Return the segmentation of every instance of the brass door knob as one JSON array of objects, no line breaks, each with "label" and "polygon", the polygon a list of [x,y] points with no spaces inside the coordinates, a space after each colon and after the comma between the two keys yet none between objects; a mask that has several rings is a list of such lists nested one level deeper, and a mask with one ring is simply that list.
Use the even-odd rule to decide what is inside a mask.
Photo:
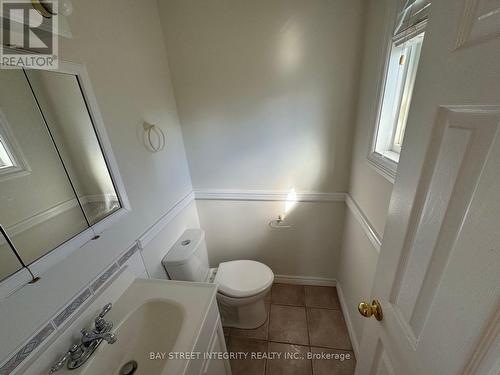
[{"label": "brass door knob", "polygon": [[358,310],[362,316],[369,318],[369,317],[374,316],[380,322],[383,318],[383,314],[382,309],[380,304],[378,300],[373,300],[371,304],[364,302],[359,303],[358,308]]}]

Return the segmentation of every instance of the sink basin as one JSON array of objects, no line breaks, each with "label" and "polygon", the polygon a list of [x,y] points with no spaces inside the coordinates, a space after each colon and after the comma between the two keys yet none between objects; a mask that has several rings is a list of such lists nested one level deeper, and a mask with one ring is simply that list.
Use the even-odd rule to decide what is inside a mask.
[{"label": "sink basin", "polygon": [[[143,279],[136,279],[129,273],[125,271],[114,281],[115,291],[111,292],[113,285],[95,299],[74,324],[66,330],[68,337],[64,344],[54,344],[51,362],[58,356],[62,349],[68,347],[68,342],[74,343],[79,337],[76,333],[84,326],[90,328],[93,320],[106,302],[113,302],[113,307],[105,318],[115,324],[112,330],[116,335],[117,340],[114,344],[102,343],[83,366],[74,370],[60,369],[59,375],[121,375],[125,374],[144,375],[178,375],[189,373],[197,364],[188,358],[170,358],[169,353],[190,353],[195,351],[201,337],[208,337],[206,331],[207,322],[211,320],[216,321],[218,314],[216,299],[216,286],[212,284],[165,280]],[[34,369],[30,373],[40,373]]]},{"label": "sink basin", "polygon": [[[104,374],[120,374],[120,369],[129,362],[138,367],[135,374],[141,374],[160,375],[166,364],[166,360],[151,360],[150,353],[164,352],[169,353],[175,345],[185,315],[182,306],[171,301],[157,300],[151,300],[141,305],[126,318],[115,330],[118,339],[116,343],[112,345],[101,344],[101,350],[94,353],[90,363],[81,373],[85,375]],[[128,364],[131,369],[132,364]]]}]

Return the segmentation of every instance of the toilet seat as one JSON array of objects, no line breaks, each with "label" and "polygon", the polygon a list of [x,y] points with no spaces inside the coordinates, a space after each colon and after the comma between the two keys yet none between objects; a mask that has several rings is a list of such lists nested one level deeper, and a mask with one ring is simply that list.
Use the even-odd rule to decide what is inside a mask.
[{"label": "toilet seat", "polygon": [[215,282],[218,286],[218,292],[230,297],[237,298],[243,298],[253,296],[261,293],[271,286],[274,280],[274,275],[271,269],[266,265],[256,261],[248,260],[238,260],[220,263],[215,278]]}]

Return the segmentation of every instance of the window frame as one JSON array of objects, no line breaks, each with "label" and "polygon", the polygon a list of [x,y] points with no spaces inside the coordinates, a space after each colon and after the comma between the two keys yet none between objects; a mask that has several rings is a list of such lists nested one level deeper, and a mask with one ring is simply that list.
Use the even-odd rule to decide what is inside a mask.
[{"label": "window frame", "polygon": [[[382,67],[377,86],[378,97],[375,117],[367,158],[369,165],[390,182],[394,183],[398,165],[400,150],[394,149],[394,137],[397,130],[397,116],[393,117],[394,121],[390,127],[391,139],[391,149],[387,149],[383,154],[377,151],[377,145],[379,132],[382,128],[381,123],[383,115],[384,103],[384,99],[386,99],[386,86],[389,78],[391,63],[391,57],[393,53],[394,47],[402,45],[407,41],[417,37],[423,37],[427,23],[426,18],[410,29],[402,32],[394,37],[393,32],[394,30],[389,21],[385,33],[385,38],[386,42],[384,54],[385,58]],[[400,106],[398,106],[397,114],[401,113]],[[411,88],[410,101],[414,87]],[[406,76],[403,83],[407,83]],[[404,130],[406,130],[406,117]],[[404,93],[404,86],[401,92]],[[406,75],[407,69],[404,70]],[[403,99],[400,96],[399,100]]]},{"label": "window frame", "polygon": [[[391,138],[391,151],[400,154],[406,128],[411,100],[413,95],[414,86],[420,58],[425,31],[421,31],[415,35],[412,35],[409,41],[416,39],[421,39],[413,43],[412,43],[406,47],[407,51],[407,62],[404,74],[405,76],[404,86],[399,94],[397,110],[397,115],[393,120],[393,134]],[[406,94],[407,97],[406,102],[407,109],[403,109],[403,102]],[[401,122],[401,114],[404,113],[404,120]],[[396,144],[396,138],[400,138],[400,142]],[[393,45],[397,43],[394,41]]]},{"label": "window frame", "polygon": [[6,117],[0,107],[0,141],[8,156],[13,165],[8,167],[0,168],[0,181],[27,175],[32,172],[28,163],[13,133]]},{"label": "window frame", "polygon": [[13,167],[17,166],[15,161],[9,149],[6,145],[6,143],[2,137],[0,135],[0,162],[2,162],[6,159],[8,160],[8,164],[6,163],[0,165],[0,172],[8,170]]}]

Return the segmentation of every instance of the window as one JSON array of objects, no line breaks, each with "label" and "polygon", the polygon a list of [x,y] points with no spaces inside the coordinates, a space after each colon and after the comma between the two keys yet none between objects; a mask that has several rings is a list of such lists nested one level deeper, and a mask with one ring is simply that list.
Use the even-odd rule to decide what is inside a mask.
[{"label": "window", "polygon": [[12,158],[9,154],[5,146],[4,142],[0,137],[0,170],[5,170],[14,166],[14,162]]},{"label": "window", "polygon": [[425,30],[425,26],[430,2],[421,0],[406,1],[405,7],[399,15],[397,24],[391,38],[389,54],[387,60],[384,80],[381,84],[380,102],[373,140],[370,150],[369,159],[382,173],[392,181],[395,175],[403,143],[411,100],[416,77]]},{"label": "window", "polygon": [[20,150],[4,115],[0,109],[0,179],[11,178],[17,176],[25,175],[30,172],[28,165]]},{"label": "window", "polygon": [[389,67],[383,97],[381,112],[374,151],[380,155],[389,159],[396,163],[399,161],[399,155],[401,151],[410,104],[418,65],[423,38],[423,32],[402,45],[393,44],[389,63]]}]

